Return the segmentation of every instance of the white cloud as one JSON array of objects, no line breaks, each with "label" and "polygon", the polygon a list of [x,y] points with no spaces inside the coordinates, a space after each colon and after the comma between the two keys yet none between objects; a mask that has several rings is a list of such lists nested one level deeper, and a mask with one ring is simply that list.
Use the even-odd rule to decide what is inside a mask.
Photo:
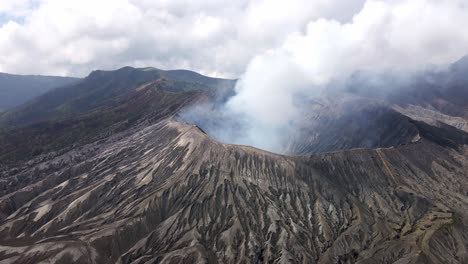
[{"label": "white cloud", "polygon": [[0,0],[0,14],[5,13],[3,14],[7,14],[11,17],[22,17],[28,15],[37,4],[39,0]]},{"label": "white cloud", "polygon": [[[308,23],[305,33],[297,32],[289,34],[282,46],[259,55],[254,58],[247,68],[242,81],[237,87],[238,93],[229,104],[233,111],[247,113],[256,119],[254,123],[261,121],[271,124],[283,124],[297,111],[292,99],[300,93],[308,94],[317,92],[317,88],[335,79],[342,79],[357,71],[374,71],[397,70],[414,71],[431,64],[443,64],[453,62],[468,53],[468,34],[465,28],[468,23],[468,8],[462,5],[463,1],[451,1],[413,0],[411,1],[367,1],[362,10],[348,23],[343,23],[333,20],[321,19]],[[260,104],[258,98],[265,98]],[[277,106],[282,110],[279,114]]]},{"label": "white cloud", "polygon": [[29,73],[85,75],[90,71],[97,68],[113,69],[127,65],[169,68],[188,68],[206,73],[230,77],[239,77],[253,57],[268,51],[293,54],[292,63],[297,64],[309,73],[315,71],[314,78],[326,78],[335,71],[336,67],[351,70],[358,66],[372,65],[375,60],[381,67],[400,64],[417,66],[422,63],[441,63],[454,59],[465,51],[466,33],[461,30],[466,23],[466,1],[411,0],[367,1],[365,7],[361,10],[364,0],[341,1],[317,0],[251,0],[228,1],[208,0],[193,1],[182,0],[0,0],[0,13],[9,17],[22,16],[21,22],[9,21],[0,26],[0,71],[19,73]]},{"label": "white cloud", "polygon": [[19,73],[33,73],[71,75],[85,75],[90,71],[97,68],[112,69],[127,65],[140,66],[153,66],[165,68],[188,68],[205,73],[237,78],[244,70],[248,62],[257,54],[280,45],[289,33],[303,29],[309,21],[322,17],[330,17],[341,20],[348,19],[358,10],[363,0],[353,0],[350,9],[345,12],[335,7],[341,6],[337,0],[332,1],[318,0],[313,1],[299,0],[284,1],[274,0],[249,0],[229,1],[207,0],[194,1],[186,0],[78,0],[0,0],[0,13],[10,17],[22,16],[21,22],[11,21],[0,26],[0,67],[0,71]]},{"label": "white cloud", "polygon": [[[0,0],[0,16],[20,19],[0,24],[0,71],[16,73],[34,73],[84,76],[93,69],[115,69],[127,65],[140,67],[153,66],[167,69],[186,68],[212,75],[243,78],[237,87],[238,94],[226,105],[226,115],[243,116],[248,128],[240,143],[259,145],[270,144],[298,114],[297,96],[311,96],[332,80],[345,78],[356,71],[416,70],[429,64],[442,64],[451,62],[468,53],[468,34],[465,28],[468,23],[468,2],[464,0],[346,0],[238,0],[234,1],[200,0]],[[264,142],[254,142],[261,138]]]},{"label": "white cloud", "polygon": [[[464,1],[445,1],[423,0],[395,1],[367,1],[361,11],[348,22],[340,22],[336,20],[323,18],[309,21],[304,30],[298,30],[287,35],[282,45],[259,54],[252,59],[236,88],[237,94],[227,102],[223,116],[232,116],[228,120],[241,120],[244,133],[233,138],[222,138],[221,140],[241,144],[247,144],[277,151],[286,132],[293,128],[290,124],[300,120],[301,110],[306,109],[299,98],[312,97],[326,88],[328,83],[343,80],[358,71],[379,73],[389,71],[411,73],[422,69],[432,64],[447,64],[455,61],[468,53],[468,33],[465,28],[468,23],[468,8]],[[230,135],[222,131],[222,124],[215,131],[221,135]],[[230,129],[233,125],[225,124],[226,129]]]}]

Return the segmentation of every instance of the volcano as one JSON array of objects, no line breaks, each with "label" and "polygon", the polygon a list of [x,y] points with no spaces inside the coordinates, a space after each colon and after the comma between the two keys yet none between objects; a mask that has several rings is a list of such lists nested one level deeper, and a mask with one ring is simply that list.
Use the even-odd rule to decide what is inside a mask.
[{"label": "volcano", "polygon": [[468,81],[464,76],[468,73],[460,62],[442,77],[439,85],[430,85],[421,80],[414,88],[382,97],[355,89],[317,99],[305,110],[300,129],[285,142],[281,155],[249,146],[226,144],[207,134],[207,122],[189,123],[179,115],[185,109],[203,103],[214,103],[234,95],[235,80],[210,78],[191,71],[127,67],[114,71],[94,71],[87,77],[52,90],[0,115],[0,263],[414,263],[468,263]]}]

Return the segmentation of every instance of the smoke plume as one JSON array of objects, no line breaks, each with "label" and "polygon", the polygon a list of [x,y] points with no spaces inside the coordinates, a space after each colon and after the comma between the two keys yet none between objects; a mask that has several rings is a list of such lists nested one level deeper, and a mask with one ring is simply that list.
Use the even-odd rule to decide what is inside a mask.
[{"label": "smoke plume", "polygon": [[[358,73],[365,73],[360,76],[380,76],[384,73],[402,80],[418,72],[455,61],[468,53],[468,34],[465,28],[468,23],[468,9],[466,1],[443,1],[423,0],[397,1],[367,1],[359,12],[347,23],[324,19],[320,19],[309,22],[304,30],[299,30],[288,35],[282,45],[258,55],[253,58],[235,87],[236,94],[224,103],[199,106],[183,114],[186,120],[199,124],[207,133],[220,140],[229,143],[252,145],[264,149],[281,152],[288,135],[293,133],[310,100],[338,86],[346,86],[352,76]],[[365,79],[363,83],[371,84],[381,77]]]}]

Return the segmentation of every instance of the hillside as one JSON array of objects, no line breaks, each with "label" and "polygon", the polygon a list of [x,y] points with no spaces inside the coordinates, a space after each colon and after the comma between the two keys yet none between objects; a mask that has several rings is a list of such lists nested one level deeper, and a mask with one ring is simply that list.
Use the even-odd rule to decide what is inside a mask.
[{"label": "hillside", "polygon": [[79,78],[49,76],[29,75],[17,75],[4,73],[0,73],[0,112],[20,105],[46,92],[55,88],[71,84],[79,81]]},{"label": "hillside", "polygon": [[126,100],[132,94],[148,85],[158,82],[159,86],[166,85],[171,92],[195,90],[208,90],[215,86],[221,88],[218,90],[227,90],[232,89],[235,81],[204,77],[196,73],[188,71],[165,71],[153,68],[148,68],[138,69],[130,67],[125,67],[115,71],[94,71],[81,81],[55,89],[28,102],[20,107],[7,112],[0,118],[0,126],[22,126],[43,121],[56,121],[78,116],[79,115],[100,108],[111,106],[115,106]]},{"label": "hillside", "polygon": [[[0,137],[0,260],[9,263],[47,262],[52,263],[466,263],[468,259],[468,148],[468,133],[452,120],[467,120],[465,116],[431,107],[422,100],[412,104],[394,99],[388,101],[347,93],[341,98],[322,98],[304,118],[304,129],[290,141],[289,155],[281,155],[246,146],[230,145],[214,140],[199,127],[182,122],[178,115],[186,107],[215,100],[219,89],[231,90],[235,81],[211,79],[178,71],[166,74],[150,69],[124,68],[113,72],[95,71],[76,87],[55,90],[29,103],[29,108],[9,113],[31,124],[5,128]],[[460,109],[466,106],[444,99]]]},{"label": "hillside", "polygon": [[[388,149],[366,149],[292,158],[245,147],[225,145],[214,141],[195,127],[167,119],[152,125],[142,126],[115,135],[99,143],[85,145],[58,156],[37,158],[29,162],[27,167],[11,168],[3,177],[4,190],[0,204],[3,221],[0,227],[2,259],[23,263],[33,260],[57,260],[80,263],[129,263],[160,262],[166,263],[195,262],[224,263],[245,262],[264,263],[272,261],[285,262],[332,263],[392,263],[398,260],[402,263],[464,263],[467,259],[466,249],[467,201],[466,147],[455,149],[423,139],[414,144]],[[466,138],[456,145],[468,143]]]}]

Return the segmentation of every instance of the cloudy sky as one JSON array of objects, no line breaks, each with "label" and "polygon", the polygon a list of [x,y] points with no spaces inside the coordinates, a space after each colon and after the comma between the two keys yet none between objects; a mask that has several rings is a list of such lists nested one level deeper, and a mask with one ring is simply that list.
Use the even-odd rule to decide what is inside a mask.
[{"label": "cloudy sky", "polygon": [[125,66],[145,67],[150,66],[166,69],[190,69],[210,76],[240,78],[236,88],[236,94],[221,108],[227,124],[218,126],[219,134],[230,134],[232,126],[229,122],[242,123],[244,134],[224,140],[228,142],[252,145],[273,150],[290,125],[300,118],[303,107],[296,99],[310,97],[340,81],[344,83],[353,72],[397,72],[409,74],[437,65],[449,64],[468,54],[468,0],[240,0],[0,0],[0,72],[24,74],[37,74],[83,76],[96,69],[112,70]]},{"label": "cloudy sky", "polygon": [[346,0],[233,0],[228,1],[214,0],[0,0],[0,71],[25,74],[46,74],[84,76],[94,69],[113,69],[128,65],[135,66],[153,66],[166,69],[183,68],[195,70],[209,75],[239,78],[251,64],[257,70],[264,63],[277,63],[284,55],[289,66],[305,67],[306,72],[312,72],[313,78],[326,78],[337,68],[348,71],[361,67],[368,67],[377,62],[383,66],[396,67],[400,64],[415,66],[430,63],[448,63],[468,52],[468,32],[465,27],[468,23],[468,0],[388,0],[384,1]]}]

